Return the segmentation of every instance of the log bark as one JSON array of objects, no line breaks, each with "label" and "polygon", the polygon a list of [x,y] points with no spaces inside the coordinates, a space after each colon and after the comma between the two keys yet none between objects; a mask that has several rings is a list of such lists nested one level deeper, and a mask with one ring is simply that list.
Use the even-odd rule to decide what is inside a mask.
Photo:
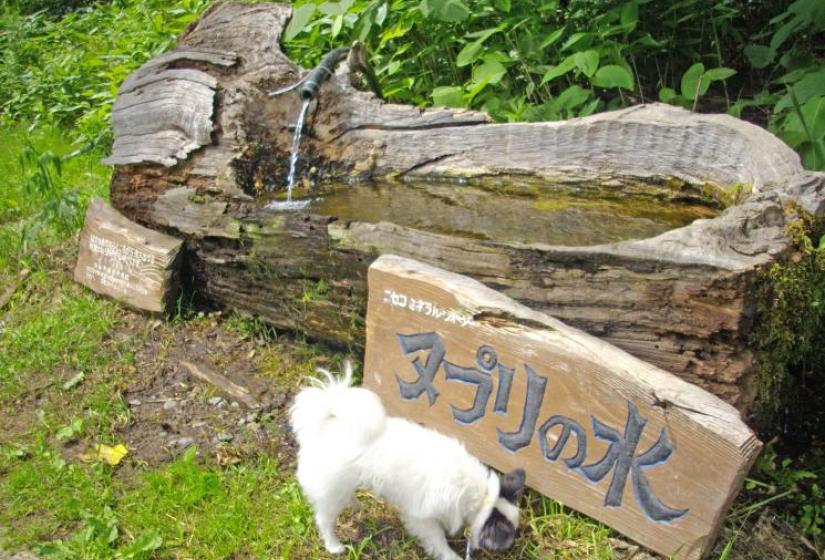
[{"label": "log bark", "polygon": [[187,239],[189,265],[200,293],[221,304],[261,316],[273,324],[342,345],[362,345],[367,266],[381,253],[392,252],[473,277],[531,307],[598,336],[643,359],[707,388],[746,412],[755,396],[754,357],[747,344],[753,315],[753,284],[758,271],[784,254],[791,244],[784,230],[799,208],[819,215],[823,209],[823,175],[804,172],[795,153],[765,130],[725,115],[700,115],[656,103],[564,122],[494,125],[484,113],[463,110],[427,109],[388,103],[353,87],[347,63],[323,86],[310,108],[299,173],[317,182],[332,178],[409,177],[459,177],[491,182],[512,176],[527,182],[578,183],[591,179],[620,190],[630,184],[672,182],[723,193],[741,189],[745,195],[715,219],[703,220],[649,239],[586,247],[568,247],[483,241],[430,233],[388,223],[347,222],[308,213],[275,213],[264,210],[255,198],[264,189],[285,184],[293,124],[301,104],[296,93],[270,97],[269,92],[297,81],[308,71],[290,62],[277,44],[290,15],[290,8],[281,4],[218,4],[180,38],[176,49],[142,67],[124,83],[114,109],[115,143],[109,162],[118,165],[112,183],[112,203],[134,221]]}]

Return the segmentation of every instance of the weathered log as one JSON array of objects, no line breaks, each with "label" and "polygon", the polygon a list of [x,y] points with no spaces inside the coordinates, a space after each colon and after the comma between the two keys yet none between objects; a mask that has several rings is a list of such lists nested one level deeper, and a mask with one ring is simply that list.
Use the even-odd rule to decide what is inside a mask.
[{"label": "weathered log", "polygon": [[100,294],[107,295],[135,308],[157,313],[167,313],[174,308],[175,299],[179,293],[179,272],[181,264],[180,256],[183,242],[177,238],[140,226],[121,215],[100,198],[94,198],[89,206],[79,241],[79,249],[74,275],[75,280]]},{"label": "weathered log", "polygon": [[[291,12],[288,6],[272,4],[218,4],[180,38],[177,49],[145,65],[124,84],[114,109],[115,143],[110,162],[118,165],[112,183],[112,201],[122,212],[145,225],[185,237],[197,290],[218,303],[259,315],[279,327],[297,330],[339,344],[362,344],[366,267],[382,252],[392,252],[472,276],[539,311],[546,312],[716,393],[746,411],[755,397],[754,357],[748,345],[754,306],[753,284],[759,270],[786,253],[791,243],[784,229],[799,208],[819,215],[823,209],[823,175],[804,172],[795,153],[765,130],[725,115],[699,115],[657,103],[565,122],[493,125],[483,112],[429,109],[386,103],[353,87],[346,63],[322,88],[310,108],[298,173],[315,181],[338,177],[463,177],[489,182],[515,177],[528,183],[579,183],[591,179],[618,191],[630,185],[677,183],[672,195],[711,189],[723,198],[738,190],[742,195],[716,219],[702,220],[649,239],[583,247],[570,247],[471,239],[422,231],[389,223],[347,222],[309,213],[273,213],[255,199],[262,190],[285,184],[293,124],[301,102],[297,93],[270,97],[267,92],[293,83],[306,73],[279,50],[277,42]],[[136,135],[133,124],[139,113],[141,127]]]}]

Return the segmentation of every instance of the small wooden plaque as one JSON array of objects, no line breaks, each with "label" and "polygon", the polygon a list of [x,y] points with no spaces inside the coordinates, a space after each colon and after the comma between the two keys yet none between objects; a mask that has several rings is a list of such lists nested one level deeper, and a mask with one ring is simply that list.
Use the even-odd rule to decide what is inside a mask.
[{"label": "small wooden plaque", "polygon": [[97,293],[109,296],[133,307],[147,311],[163,313],[172,308],[178,292],[179,255],[183,244],[182,240],[146,228],[129,220],[114,210],[102,199],[96,198],[91,201],[86,216],[84,229],[81,233],[78,257],[74,278]]},{"label": "small wooden plaque", "polygon": [[408,259],[385,255],[370,267],[365,384],[380,395],[390,414],[411,419],[463,440],[469,450],[485,462],[502,471],[525,467],[531,487],[607,524],[657,552],[677,558],[698,559],[711,549],[726,513],[762,445],[732,407],[707,392],[587,334],[527,308],[473,280]]}]

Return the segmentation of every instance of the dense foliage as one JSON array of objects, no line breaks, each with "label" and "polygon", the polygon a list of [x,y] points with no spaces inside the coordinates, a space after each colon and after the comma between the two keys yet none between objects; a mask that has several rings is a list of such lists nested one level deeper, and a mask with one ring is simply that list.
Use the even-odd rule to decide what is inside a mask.
[{"label": "dense foliage", "polygon": [[367,44],[387,96],[397,101],[484,109],[500,120],[553,120],[586,115],[646,101],[659,100],[696,110],[725,111],[766,125],[801,153],[808,168],[825,169],[825,41],[825,1],[763,2],[748,0],[430,0],[342,0],[338,2],[300,2],[284,38],[293,55],[306,62],[316,61],[328,49],[358,40]]},{"label": "dense foliage", "polygon": [[[171,47],[177,34],[196,17],[205,4],[205,0],[182,0],[175,2],[160,0],[126,0],[114,2],[103,2],[57,17],[43,10],[27,15],[21,15],[17,8],[33,9],[34,0],[11,0],[0,13],[0,51],[3,63],[0,67],[0,122],[26,122],[36,125],[47,123],[74,129],[74,137],[79,140],[105,145],[110,136],[110,111],[120,83],[141,64]],[[48,8],[62,3],[40,0],[35,4]]]},{"label": "dense foliage", "polygon": [[[484,109],[500,120],[552,120],[585,115],[647,101],[660,100],[700,111],[726,111],[767,126],[800,152],[808,168],[825,169],[825,45],[825,3],[820,0],[773,1],[739,0],[365,0],[313,1],[299,0],[284,38],[288,52],[305,65],[316,63],[327,50],[359,40],[367,45],[387,98],[397,101]],[[79,8],[62,17],[55,15],[70,6],[85,6],[90,1],[56,2],[52,0],[3,0],[0,22],[0,119],[33,122],[47,121],[77,127],[77,137],[98,142],[108,138],[108,115],[118,85],[134,67],[169,47],[177,34],[212,0],[116,0]]]}]

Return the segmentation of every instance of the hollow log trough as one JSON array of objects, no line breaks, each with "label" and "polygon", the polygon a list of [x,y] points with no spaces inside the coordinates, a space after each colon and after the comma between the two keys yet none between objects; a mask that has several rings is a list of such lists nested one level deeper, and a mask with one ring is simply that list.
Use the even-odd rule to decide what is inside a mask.
[{"label": "hollow log trough", "polygon": [[655,103],[563,122],[496,124],[481,112],[438,108],[426,109],[384,102],[372,93],[360,90],[352,67],[345,61],[312,101],[302,145],[300,174],[315,182],[391,177],[397,180],[442,177],[493,185],[575,185],[594,181],[608,189],[659,188],[667,198],[708,191],[726,203],[722,214],[646,239],[579,247],[481,240],[419,230],[393,223],[348,221],[309,212],[275,212],[265,209],[258,196],[269,188],[284,186],[295,119],[302,102],[296,93],[269,97],[268,93],[299,81],[308,71],[288,60],[278,43],[292,11],[288,5],[222,3],[210,9],[181,36],[175,49],[146,63],[122,84],[114,109],[114,146],[108,162],[116,166],[111,188],[112,205],[134,221],[186,240],[186,263],[197,292],[218,304],[259,316],[275,326],[339,345],[358,347],[363,344],[367,267],[382,253],[392,253],[470,276],[534,309],[553,316],[714,393],[747,415],[759,395],[754,353],[749,347],[759,272],[792,250],[787,225],[804,213],[822,215],[824,175],[806,172],[792,150],[765,130],[729,116],[699,114]]}]

